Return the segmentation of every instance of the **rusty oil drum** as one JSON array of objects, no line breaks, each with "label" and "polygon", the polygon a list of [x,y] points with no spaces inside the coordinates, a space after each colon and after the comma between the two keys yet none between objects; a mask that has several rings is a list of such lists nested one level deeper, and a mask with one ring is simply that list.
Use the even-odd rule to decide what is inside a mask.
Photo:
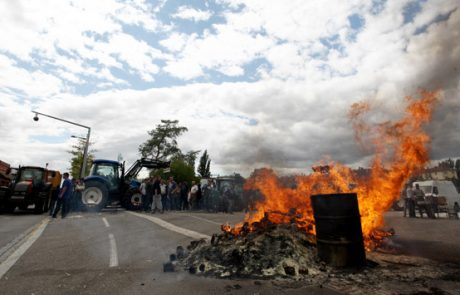
[{"label": "rusty oil drum", "polygon": [[364,265],[366,260],[362,232],[357,196],[354,192],[344,194],[311,195],[311,200],[313,208],[316,227],[317,249],[319,258],[330,265],[338,267],[359,267]]}]

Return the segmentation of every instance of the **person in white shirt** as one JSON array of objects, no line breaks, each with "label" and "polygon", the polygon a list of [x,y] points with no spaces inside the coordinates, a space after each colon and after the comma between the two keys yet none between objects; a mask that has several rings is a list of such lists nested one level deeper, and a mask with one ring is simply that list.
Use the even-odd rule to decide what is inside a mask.
[{"label": "person in white shirt", "polygon": [[189,202],[190,210],[193,210],[197,208],[197,197],[198,187],[195,182],[196,181],[192,181],[192,185],[190,191],[189,198]]}]

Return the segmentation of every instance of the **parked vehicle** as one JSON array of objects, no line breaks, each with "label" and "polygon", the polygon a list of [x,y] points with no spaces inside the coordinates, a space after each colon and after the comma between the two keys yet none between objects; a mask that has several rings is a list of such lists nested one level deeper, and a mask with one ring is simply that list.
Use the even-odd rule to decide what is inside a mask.
[{"label": "parked vehicle", "polygon": [[437,201],[437,198],[444,198],[448,202],[446,203],[448,209],[457,213],[460,211],[460,196],[456,189],[454,185],[451,181],[427,180],[429,181],[417,181],[413,183],[414,187],[417,183],[424,192],[426,197],[433,197],[434,200]]},{"label": "parked vehicle", "polygon": [[50,206],[51,199],[53,194],[57,193],[61,179],[61,174],[57,171],[47,170],[46,168],[31,166],[21,166],[18,170],[16,175],[9,187],[3,189],[5,206],[6,211],[13,212],[18,207],[23,210],[27,209],[29,205],[34,205],[34,212],[38,214],[48,211]]},{"label": "parked vehicle", "polygon": [[93,161],[89,176],[84,179],[85,188],[81,195],[81,207],[85,210],[100,211],[108,204],[116,202],[128,209],[136,209],[140,208],[142,201],[141,195],[138,189],[140,184],[135,178],[142,168],[155,169],[162,169],[169,168],[170,163],[151,159],[142,158],[138,160],[125,172],[125,163],[119,163],[118,161],[98,159]]}]

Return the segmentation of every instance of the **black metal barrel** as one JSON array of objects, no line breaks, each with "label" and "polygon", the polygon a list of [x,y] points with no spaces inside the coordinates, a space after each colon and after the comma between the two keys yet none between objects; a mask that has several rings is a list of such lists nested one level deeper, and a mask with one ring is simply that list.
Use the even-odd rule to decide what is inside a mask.
[{"label": "black metal barrel", "polygon": [[318,257],[325,262],[333,266],[340,267],[359,267],[364,265],[366,260],[362,232],[357,196],[354,192],[345,194],[338,194],[316,195],[311,196],[312,203],[316,227],[316,233]]}]

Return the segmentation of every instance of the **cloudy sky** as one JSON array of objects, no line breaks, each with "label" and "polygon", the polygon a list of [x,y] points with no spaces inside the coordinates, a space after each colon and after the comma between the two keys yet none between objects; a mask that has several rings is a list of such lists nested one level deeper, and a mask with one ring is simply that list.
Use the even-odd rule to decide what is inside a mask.
[{"label": "cloudy sky", "polygon": [[90,126],[98,158],[116,159],[119,153],[130,163],[138,157],[138,146],[147,139],[147,132],[163,119],[177,119],[190,130],[178,140],[183,150],[208,150],[212,160],[212,172],[218,174],[237,172],[247,173],[257,167],[269,166],[284,172],[309,172],[312,164],[326,155],[350,165],[364,165],[368,156],[354,142],[351,126],[346,117],[350,104],[362,100],[373,100],[378,107],[380,119],[400,116],[404,96],[415,94],[418,88],[442,88],[443,98],[428,129],[433,139],[432,160],[460,156],[460,12],[458,0],[391,1],[251,0],[180,1],[62,0],[0,0],[0,159],[14,165],[49,165],[54,169],[66,170],[69,166],[69,148],[75,141],[70,135],[86,136],[86,129],[42,117],[37,123],[32,120],[34,110]]}]

